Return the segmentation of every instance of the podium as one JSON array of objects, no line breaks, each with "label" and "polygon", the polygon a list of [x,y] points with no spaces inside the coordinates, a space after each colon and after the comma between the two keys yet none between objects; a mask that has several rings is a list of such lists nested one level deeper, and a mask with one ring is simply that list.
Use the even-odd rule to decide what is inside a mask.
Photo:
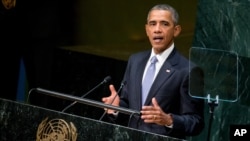
[{"label": "podium", "polygon": [[65,113],[32,105],[9,100],[0,98],[0,140],[3,141],[68,141],[129,141],[127,140],[134,141],[180,141],[180,139],[177,139],[166,136],[159,135],[130,128],[123,126],[101,121],[79,116]]}]

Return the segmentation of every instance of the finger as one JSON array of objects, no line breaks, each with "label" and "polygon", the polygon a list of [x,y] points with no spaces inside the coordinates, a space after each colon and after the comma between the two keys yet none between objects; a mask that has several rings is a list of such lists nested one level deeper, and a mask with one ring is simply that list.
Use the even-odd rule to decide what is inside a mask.
[{"label": "finger", "polygon": [[111,92],[111,96],[115,96],[117,93],[115,88],[114,85],[109,85],[109,88]]},{"label": "finger", "polygon": [[144,106],[142,110],[140,111],[142,116],[146,116],[144,117],[150,119],[153,117],[151,116],[155,114],[155,108],[154,108],[151,106],[146,106],[148,107]]},{"label": "finger", "polygon": [[107,100],[106,96],[105,98],[102,98],[102,102],[104,102],[104,104]]},{"label": "finger", "polygon": [[153,107],[160,107],[155,97],[151,99],[153,100],[152,101]]},{"label": "finger", "polygon": [[141,119],[146,120],[152,120],[154,118],[152,114],[148,115],[150,114],[145,114],[147,115],[141,115]]},{"label": "finger", "polygon": [[100,99],[103,101],[101,102],[105,102],[106,99],[104,98]]},{"label": "finger", "polygon": [[156,115],[153,115],[153,120],[156,120]]},{"label": "finger", "polygon": [[148,115],[146,116],[142,116],[141,119],[143,119],[145,123],[157,123],[159,119],[158,119],[157,115]]}]

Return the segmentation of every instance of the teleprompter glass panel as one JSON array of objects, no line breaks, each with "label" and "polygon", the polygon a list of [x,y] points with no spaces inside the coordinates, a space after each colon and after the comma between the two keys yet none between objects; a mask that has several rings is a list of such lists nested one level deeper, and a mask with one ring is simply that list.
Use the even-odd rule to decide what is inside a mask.
[{"label": "teleprompter glass panel", "polygon": [[197,98],[215,100],[233,102],[237,101],[238,97],[238,55],[235,53],[222,50],[203,48],[196,47],[192,47],[189,52],[190,58],[190,72],[189,83],[190,81],[189,90],[189,94],[193,97]]}]

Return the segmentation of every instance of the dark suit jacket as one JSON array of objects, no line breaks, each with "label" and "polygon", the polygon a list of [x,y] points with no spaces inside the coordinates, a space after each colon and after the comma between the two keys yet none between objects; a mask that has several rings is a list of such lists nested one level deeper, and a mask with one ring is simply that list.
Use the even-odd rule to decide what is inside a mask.
[{"label": "dark suit jacket", "polygon": [[[157,99],[158,103],[165,113],[171,113],[173,117],[173,128],[162,126],[156,124],[152,124],[144,123],[140,118],[140,116],[131,116],[131,119],[129,121],[129,127],[138,129],[163,135],[175,137],[180,138],[184,138],[187,136],[196,135],[200,133],[204,126],[203,115],[203,101],[198,100],[191,97],[188,92],[189,84],[189,61],[184,57],[179,54],[175,48],[164,63],[155,79],[144,105],[151,105],[151,100],[154,96]],[[127,83],[122,90],[120,98],[121,97],[120,106],[125,107],[131,109],[140,111],[142,106],[141,95],[141,85],[144,69],[151,52],[149,50],[132,55],[129,59],[124,77],[124,79]]]}]

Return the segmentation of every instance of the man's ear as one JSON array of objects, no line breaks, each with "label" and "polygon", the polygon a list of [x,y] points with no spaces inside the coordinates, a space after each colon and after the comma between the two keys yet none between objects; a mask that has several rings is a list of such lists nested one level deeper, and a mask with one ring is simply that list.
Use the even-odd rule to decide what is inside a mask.
[{"label": "man's ear", "polygon": [[174,37],[176,37],[180,34],[181,30],[181,26],[179,25],[177,25],[175,26]]}]

